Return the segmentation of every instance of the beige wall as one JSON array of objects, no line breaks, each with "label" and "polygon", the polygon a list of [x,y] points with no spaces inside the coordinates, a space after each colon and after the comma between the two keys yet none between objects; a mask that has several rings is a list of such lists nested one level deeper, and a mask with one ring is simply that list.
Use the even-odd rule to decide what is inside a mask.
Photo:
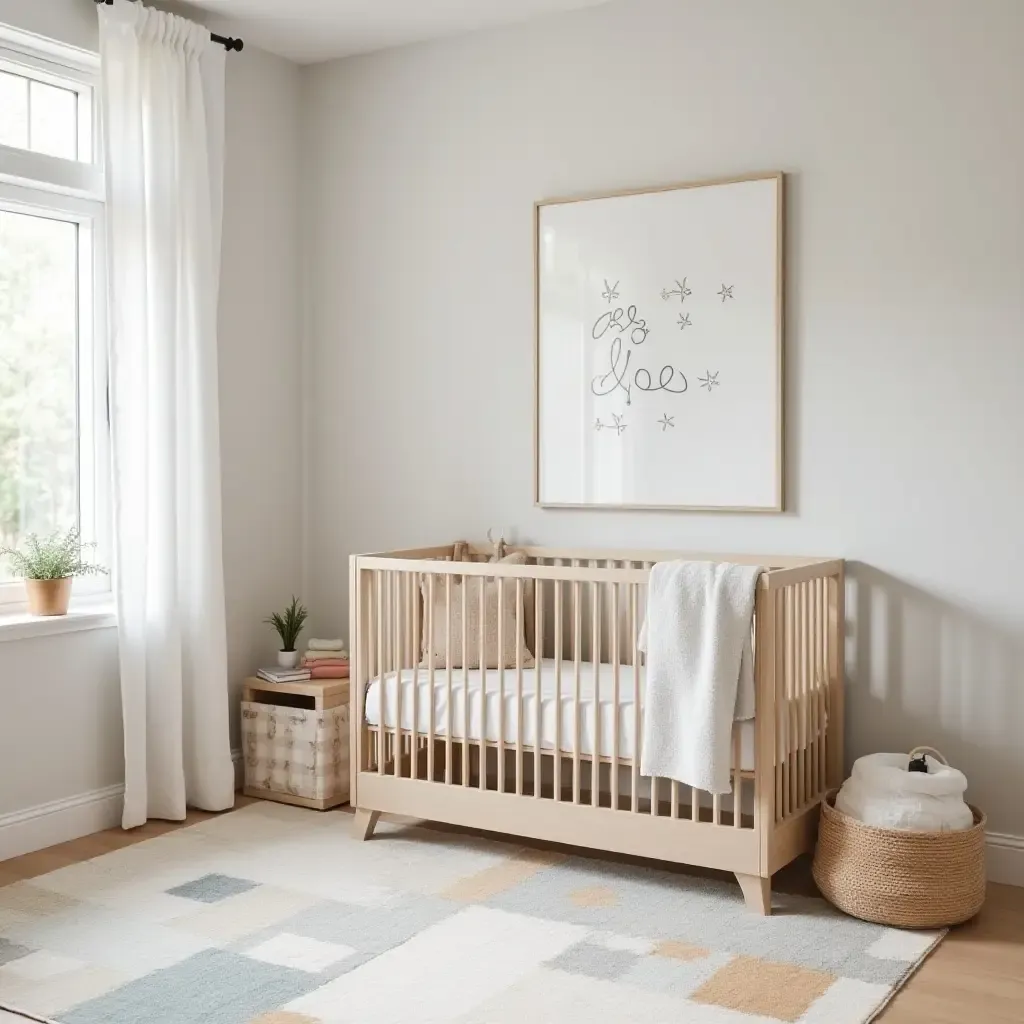
[{"label": "beige wall", "polygon": [[[1017,0],[866,0],[860,3],[634,0],[521,26],[314,67],[303,72],[309,284],[309,559],[314,607],[326,622],[344,621],[349,552],[448,541],[500,524],[535,542],[839,555],[850,559],[850,755],[933,743],[964,768],[995,832],[1024,834],[1024,543],[1021,539],[1024,348],[1024,137],[1022,131],[1024,5]],[[532,507],[532,202],[546,196],[776,169],[788,172],[787,514],[776,516],[554,512]]]},{"label": "beige wall", "polygon": [[[298,229],[298,160],[299,70],[289,62],[248,45],[242,53],[231,53],[227,63],[227,124],[222,284],[220,310],[220,377],[225,571],[230,675],[234,705],[242,677],[273,656],[276,644],[261,619],[299,590],[301,554],[301,458]],[[123,776],[116,632],[110,629],[0,643],[0,694],[7,710],[0,718],[0,748],[10,754],[10,769],[0,785],[0,816],[117,784]],[[89,0],[0,0],[0,21],[94,51],[97,45],[96,11]],[[237,715],[233,715],[233,746],[238,746]]]},{"label": "beige wall", "polygon": [[42,35],[69,45],[93,51],[97,49],[97,17],[94,4],[80,0],[0,0],[0,22],[22,30]]}]

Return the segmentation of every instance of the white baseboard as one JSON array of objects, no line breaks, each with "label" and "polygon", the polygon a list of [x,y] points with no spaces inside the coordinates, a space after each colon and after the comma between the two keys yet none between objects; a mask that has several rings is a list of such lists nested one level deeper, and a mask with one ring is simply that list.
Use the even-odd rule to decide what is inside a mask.
[{"label": "white baseboard", "polygon": [[989,881],[1018,886],[1024,886],[1024,836],[1016,836],[1008,834],[987,833],[987,873]]},{"label": "white baseboard", "polygon": [[122,816],[124,785],[119,784],[39,805],[0,816],[0,861],[39,850],[114,827],[120,823]]},{"label": "white baseboard", "polygon": [[[122,783],[105,788],[50,802],[0,816],[0,861],[26,854],[117,826],[121,821],[124,788]],[[1024,836],[995,833],[987,833],[987,873],[989,881],[1024,887]],[[244,764],[241,750],[232,750],[237,789],[241,789]]]},{"label": "white baseboard", "polygon": [[[124,785],[118,784],[9,813],[0,816],[0,861],[19,856],[118,826],[122,820]],[[242,788],[243,771],[242,751],[231,750],[237,791]]]}]

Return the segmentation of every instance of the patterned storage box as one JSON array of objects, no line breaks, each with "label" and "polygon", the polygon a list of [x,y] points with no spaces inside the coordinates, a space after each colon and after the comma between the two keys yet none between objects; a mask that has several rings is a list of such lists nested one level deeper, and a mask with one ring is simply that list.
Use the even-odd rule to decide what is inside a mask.
[{"label": "patterned storage box", "polygon": [[349,709],[347,705],[316,710],[242,701],[242,731],[246,792],[272,799],[276,797],[286,801],[326,807],[344,803],[349,795]]}]

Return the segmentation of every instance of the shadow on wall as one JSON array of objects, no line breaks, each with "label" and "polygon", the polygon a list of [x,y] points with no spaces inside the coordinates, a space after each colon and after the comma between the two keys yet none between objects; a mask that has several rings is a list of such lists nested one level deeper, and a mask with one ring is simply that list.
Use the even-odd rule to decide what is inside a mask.
[{"label": "shadow on wall", "polygon": [[872,751],[908,751],[917,744],[933,745],[966,774],[969,782],[968,799],[989,814],[988,831],[1024,836],[1024,803],[1020,796],[1024,775],[1024,635],[1001,627],[861,562],[847,562],[847,762]]}]

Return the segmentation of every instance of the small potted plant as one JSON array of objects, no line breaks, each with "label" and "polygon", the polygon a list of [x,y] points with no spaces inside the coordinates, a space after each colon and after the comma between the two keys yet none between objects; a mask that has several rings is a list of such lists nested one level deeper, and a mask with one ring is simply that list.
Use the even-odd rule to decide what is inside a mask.
[{"label": "small potted plant", "polygon": [[7,547],[0,549],[0,556],[7,556],[12,572],[24,579],[29,610],[33,616],[61,616],[67,614],[71,595],[73,579],[78,576],[104,574],[108,571],[102,566],[84,561],[82,555],[83,549],[96,546],[82,543],[78,528],[74,527],[65,533],[56,532],[43,539],[32,533],[25,538],[23,550]]},{"label": "small potted plant", "polygon": [[279,635],[281,647],[278,653],[278,665],[284,668],[297,668],[299,661],[299,653],[296,646],[299,635],[308,617],[308,610],[293,596],[292,601],[283,614],[275,613],[265,620],[266,624],[272,625]]}]

